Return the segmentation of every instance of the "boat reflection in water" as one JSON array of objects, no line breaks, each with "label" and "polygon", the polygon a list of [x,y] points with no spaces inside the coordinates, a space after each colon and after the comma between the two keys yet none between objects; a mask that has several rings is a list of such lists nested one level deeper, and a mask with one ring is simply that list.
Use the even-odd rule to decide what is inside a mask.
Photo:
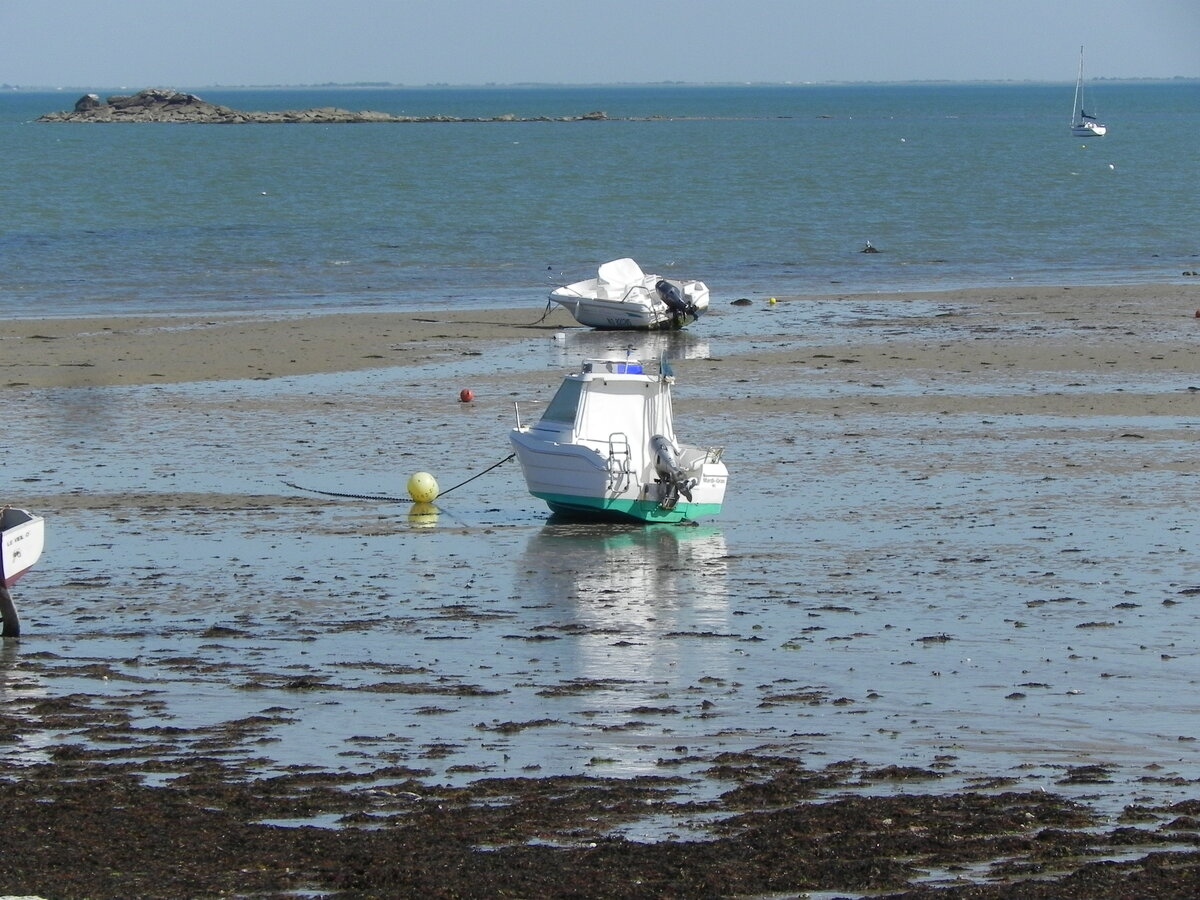
[{"label": "boat reflection in water", "polygon": [[[562,661],[564,678],[613,682],[612,703],[626,709],[647,699],[642,687],[649,682],[652,693],[660,690],[663,679],[677,686],[713,673],[713,657],[696,651],[695,637],[729,633],[728,566],[725,538],[717,528],[709,526],[588,524],[552,518],[529,542],[517,572],[517,587],[527,607],[553,612],[549,627],[571,636],[576,659]],[[606,691],[588,691],[595,701]]]},{"label": "boat reflection in water", "polygon": [[627,332],[615,333],[574,328],[557,332],[553,344],[556,354],[553,364],[559,367],[574,365],[580,358],[604,356],[612,352],[629,353],[638,359],[677,361],[692,359],[708,359],[711,355],[710,342],[686,331]]}]

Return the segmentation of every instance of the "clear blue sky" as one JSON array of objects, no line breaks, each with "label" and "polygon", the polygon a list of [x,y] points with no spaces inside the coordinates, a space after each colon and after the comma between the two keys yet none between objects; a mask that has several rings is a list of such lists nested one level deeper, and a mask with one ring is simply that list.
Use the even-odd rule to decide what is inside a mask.
[{"label": "clear blue sky", "polygon": [[422,84],[810,81],[1003,80],[1073,81],[1079,44],[1087,44],[1088,77],[1200,77],[1200,2],[1196,0],[0,0],[0,82],[19,86],[121,88],[381,82]]}]

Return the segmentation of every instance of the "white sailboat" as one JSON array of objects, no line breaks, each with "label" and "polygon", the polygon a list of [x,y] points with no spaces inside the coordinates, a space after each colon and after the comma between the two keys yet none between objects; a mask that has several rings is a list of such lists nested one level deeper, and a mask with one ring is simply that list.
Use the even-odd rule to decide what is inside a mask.
[{"label": "white sailboat", "polygon": [[1107,126],[1101,123],[1092,115],[1086,112],[1084,104],[1084,49],[1081,45],[1079,68],[1071,122],[1071,132],[1073,136],[1092,137],[1098,137],[1106,134]]}]

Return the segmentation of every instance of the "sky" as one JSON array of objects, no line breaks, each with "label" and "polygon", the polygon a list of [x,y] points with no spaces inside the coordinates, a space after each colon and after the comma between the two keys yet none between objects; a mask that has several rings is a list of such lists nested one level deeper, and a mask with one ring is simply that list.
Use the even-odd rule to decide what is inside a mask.
[{"label": "sky", "polygon": [[1075,81],[1080,44],[1086,45],[1088,78],[1200,78],[1200,2],[1196,0],[0,0],[0,84],[24,87],[119,88],[382,83],[410,85],[555,83],[961,81]]}]

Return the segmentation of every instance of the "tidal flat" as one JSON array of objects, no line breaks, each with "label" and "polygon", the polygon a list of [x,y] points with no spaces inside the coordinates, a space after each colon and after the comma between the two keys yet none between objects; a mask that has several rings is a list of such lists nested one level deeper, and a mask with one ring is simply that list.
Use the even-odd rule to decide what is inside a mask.
[{"label": "tidal flat", "polygon": [[[2,815],[13,840],[0,866],[5,890],[54,897],[334,896],[1193,897],[1200,882],[1200,725],[1192,702],[1200,676],[1195,446],[1200,422],[1200,290],[1150,287],[807,298],[718,309],[683,333],[639,336],[586,332],[559,314],[474,311],[441,321],[276,316],[256,322],[3,322],[6,498],[47,517],[47,549],[37,568],[14,590],[23,635],[0,646]],[[722,516],[687,528],[556,521],[526,491],[516,464],[505,459],[514,401],[545,399],[580,358],[629,352],[674,362],[676,431],[691,442],[723,444],[732,479]],[[435,474],[444,492],[430,509],[406,502],[404,483],[419,470]]]}]

